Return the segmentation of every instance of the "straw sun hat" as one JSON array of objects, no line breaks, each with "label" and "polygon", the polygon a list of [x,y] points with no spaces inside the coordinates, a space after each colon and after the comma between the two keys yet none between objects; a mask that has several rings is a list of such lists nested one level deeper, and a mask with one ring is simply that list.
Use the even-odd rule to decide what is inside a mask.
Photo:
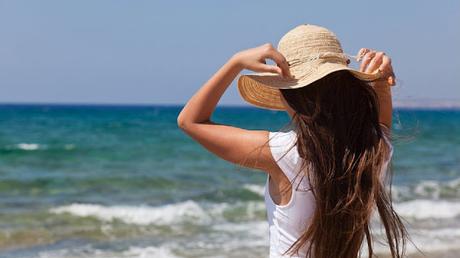
[{"label": "straw sun hat", "polygon": [[342,70],[348,70],[356,77],[365,81],[373,81],[379,78],[381,74],[379,72],[371,74],[358,71],[348,66],[349,60],[348,55],[344,54],[340,43],[335,34],[326,28],[310,24],[303,24],[291,30],[280,39],[278,46],[278,50],[286,59],[289,65],[290,71],[294,78],[284,78],[278,74],[270,73],[257,73],[240,76],[238,80],[238,90],[242,98],[249,103],[258,107],[275,110],[286,110],[282,102],[279,89],[294,89],[303,87],[308,85],[335,71]]}]

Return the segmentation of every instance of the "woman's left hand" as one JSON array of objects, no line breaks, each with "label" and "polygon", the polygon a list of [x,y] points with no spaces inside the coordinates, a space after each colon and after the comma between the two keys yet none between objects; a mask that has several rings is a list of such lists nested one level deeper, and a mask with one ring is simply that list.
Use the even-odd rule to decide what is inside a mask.
[{"label": "woman's left hand", "polygon": [[[289,66],[284,56],[274,48],[271,44],[267,43],[257,47],[249,49],[236,53],[233,57],[234,60],[240,68],[249,70],[257,72],[267,72],[276,73],[287,78],[292,77],[289,70]],[[276,62],[277,66],[271,65],[267,65],[265,59],[271,59]]]},{"label": "woman's left hand", "polygon": [[361,48],[356,56],[358,56],[357,61],[362,61],[360,65],[360,72],[373,73],[378,70],[382,74],[381,78],[376,81],[377,84],[385,84],[391,86],[395,86],[395,76],[391,62],[391,58],[381,51],[378,51],[366,48]]}]

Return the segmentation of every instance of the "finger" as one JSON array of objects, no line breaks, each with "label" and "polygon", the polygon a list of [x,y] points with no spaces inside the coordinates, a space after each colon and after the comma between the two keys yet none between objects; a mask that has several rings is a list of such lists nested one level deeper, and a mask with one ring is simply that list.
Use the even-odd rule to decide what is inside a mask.
[{"label": "finger", "polygon": [[387,56],[385,54],[382,58],[382,61],[379,67],[380,70],[383,71],[389,71],[390,75],[394,75],[392,71],[391,63],[391,59]]},{"label": "finger", "polygon": [[371,60],[365,70],[366,73],[372,73],[379,67],[382,62],[382,57],[383,59],[384,53],[382,52],[377,52]]},{"label": "finger", "polygon": [[395,75],[392,68],[391,64],[391,60],[388,56],[384,55],[382,59],[382,63],[380,64],[379,68],[383,73],[382,77],[386,78],[384,77],[388,76],[387,81],[391,86],[395,85]]},{"label": "finger", "polygon": [[293,78],[292,73],[291,75],[289,65],[286,60],[286,65],[284,65],[288,67],[287,68],[283,68],[278,65],[277,66],[281,68],[283,74],[282,75],[287,78]]},{"label": "finger", "polygon": [[367,48],[361,48],[358,52],[356,56],[356,60],[359,62],[364,54],[365,54],[371,50]]},{"label": "finger", "polygon": [[291,72],[290,74],[289,66],[285,58],[281,53],[276,50],[273,49],[267,53],[267,57],[275,61],[279,68],[281,68],[282,72],[282,75],[286,77],[292,77]]},{"label": "finger", "polygon": [[376,51],[371,51],[367,53],[366,53],[363,58],[363,60],[360,65],[360,71],[363,72],[364,72],[367,66],[373,57],[376,53]]},{"label": "finger", "polygon": [[264,64],[260,64],[257,68],[258,71],[261,72],[265,72],[276,73],[280,75],[283,73],[281,68],[277,66]]}]

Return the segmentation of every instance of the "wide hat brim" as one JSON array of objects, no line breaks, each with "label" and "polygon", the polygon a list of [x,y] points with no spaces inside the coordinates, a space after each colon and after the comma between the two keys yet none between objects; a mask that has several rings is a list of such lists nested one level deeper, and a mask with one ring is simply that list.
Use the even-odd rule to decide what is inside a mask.
[{"label": "wide hat brim", "polygon": [[317,70],[310,74],[309,76],[297,79],[289,79],[273,73],[258,73],[245,75],[241,75],[238,80],[238,91],[241,97],[247,102],[260,108],[275,110],[286,110],[281,98],[279,89],[293,89],[305,87],[333,72],[341,70],[348,70],[356,77],[364,81],[373,81],[379,79],[381,74],[377,72],[372,74],[359,71],[340,63],[334,63],[326,62],[316,67]]}]

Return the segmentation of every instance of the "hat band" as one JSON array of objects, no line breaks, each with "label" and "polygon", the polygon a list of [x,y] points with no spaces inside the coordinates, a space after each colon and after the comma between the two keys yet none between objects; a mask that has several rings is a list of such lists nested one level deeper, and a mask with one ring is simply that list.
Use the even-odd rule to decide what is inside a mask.
[{"label": "hat band", "polygon": [[320,59],[326,60],[333,59],[339,60],[341,62],[345,64],[349,64],[349,59],[347,55],[342,53],[332,52],[321,52],[323,53],[318,53],[313,55],[309,55],[304,57],[298,58],[293,59],[288,61],[289,66],[292,67],[297,66],[301,64],[313,61]]}]

